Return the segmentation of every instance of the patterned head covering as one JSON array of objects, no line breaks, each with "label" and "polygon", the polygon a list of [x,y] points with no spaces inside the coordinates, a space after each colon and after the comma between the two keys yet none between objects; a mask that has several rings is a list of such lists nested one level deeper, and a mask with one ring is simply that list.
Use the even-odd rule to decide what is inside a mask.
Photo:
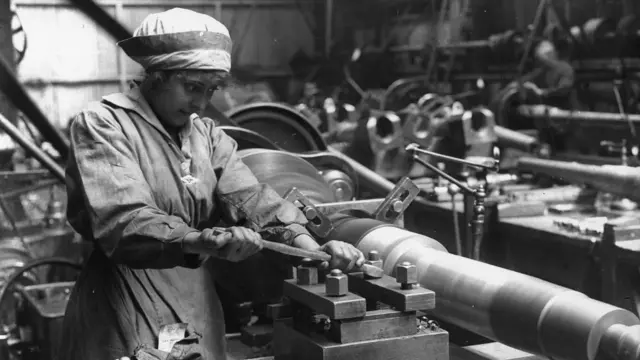
[{"label": "patterned head covering", "polygon": [[148,71],[161,70],[217,70],[230,71],[232,43],[228,29],[219,21],[207,15],[181,8],[174,8],[168,11],[148,15],[134,32],[134,36],[117,43],[126,54]]}]

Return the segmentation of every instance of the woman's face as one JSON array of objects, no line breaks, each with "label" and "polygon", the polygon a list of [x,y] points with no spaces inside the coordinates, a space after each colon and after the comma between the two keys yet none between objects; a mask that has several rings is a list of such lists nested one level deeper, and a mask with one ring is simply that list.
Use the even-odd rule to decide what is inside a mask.
[{"label": "woman's face", "polygon": [[210,100],[214,92],[222,85],[223,79],[220,73],[200,71],[182,71],[170,73],[167,79],[158,86],[152,91],[148,100],[159,119],[166,126],[172,128],[179,128],[185,125],[189,121],[190,115],[194,113],[201,114]]}]

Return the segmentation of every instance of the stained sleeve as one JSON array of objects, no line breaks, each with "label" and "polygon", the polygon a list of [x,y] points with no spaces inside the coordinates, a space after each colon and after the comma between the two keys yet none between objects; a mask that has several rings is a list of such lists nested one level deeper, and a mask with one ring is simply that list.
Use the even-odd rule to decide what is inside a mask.
[{"label": "stained sleeve", "polygon": [[237,153],[237,143],[222,130],[212,125],[211,134],[213,148],[211,161],[218,179],[216,194],[220,201],[225,219],[227,223],[248,227],[255,231],[274,226],[285,226],[294,234],[285,242],[292,242],[297,236],[310,233],[306,230],[307,219],[297,207],[290,202],[285,200],[269,185],[260,183],[248,166],[243,162]]},{"label": "stained sleeve", "polygon": [[178,266],[194,267],[199,264],[193,264],[195,255],[185,255],[182,250],[182,239],[186,234],[197,231],[186,224],[181,218],[167,214],[159,209],[155,203],[151,189],[139,165],[136,153],[113,115],[106,108],[82,112],[74,120],[70,130],[72,148],[67,170],[68,176],[82,194],[85,204],[86,217],[89,221],[89,228],[83,236],[89,235],[106,255],[115,262],[134,268],[170,268]]}]

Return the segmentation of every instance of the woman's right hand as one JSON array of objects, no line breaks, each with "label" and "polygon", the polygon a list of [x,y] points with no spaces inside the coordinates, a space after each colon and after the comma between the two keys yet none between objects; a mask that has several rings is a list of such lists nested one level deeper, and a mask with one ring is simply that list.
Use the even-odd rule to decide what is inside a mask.
[{"label": "woman's right hand", "polygon": [[201,232],[198,241],[203,252],[209,255],[235,262],[241,261],[262,250],[262,239],[260,235],[249,228],[241,227],[230,227],[221,232],[219,228],[213,229],[206,229]]}]

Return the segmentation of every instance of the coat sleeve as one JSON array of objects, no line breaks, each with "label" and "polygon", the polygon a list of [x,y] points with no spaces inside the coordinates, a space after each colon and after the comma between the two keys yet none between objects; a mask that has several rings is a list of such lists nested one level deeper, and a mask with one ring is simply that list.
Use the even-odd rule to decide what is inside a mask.
[{"label": "coat sleeve", "polygon": [[575,81],[575,73],[571,65],[567,63],[563,62],[557,62],[555,66],[558,75],[555,83],[550,88],[546,90],[548,96],[555,97],[567,96],[573,89]]},{"label": "coat sleeve", "polygon": [[251,228],[256,231],[273,226],[285,226],[294,234],[285,241],[291,243],[297,236],[310,233],[306,230],[307,219],[297,207],[290,202],[285,200],[270,186],[266,184],[261,184],[249,168],[240,158],[237,153],[237,143],[222,130],[212,125],[211,132],[213,147],[211,162],[218,178],[218,183],[216,189],[216,195],[220,201],[226,222]]},{"label": "coat sleeve", "polygon": [[198,262],[195,255],[185,255],[182,251],[182,239],[186,234],[197,231],[186,224],[181,218],[167,214],[156,206],[151,189],[142,172],[137,160],[137,155],[112,113],[104,108],[98,108],[79,114],[74,120],[70,130],[72,149],[67,168],[67,174],[71,181],[71,192],[81,193],[84,203],[85,218],[89,224],[71,224],[84,236],[89,236],[110,259],[133,268],[170,268],[178,266],[195,267]]}]

